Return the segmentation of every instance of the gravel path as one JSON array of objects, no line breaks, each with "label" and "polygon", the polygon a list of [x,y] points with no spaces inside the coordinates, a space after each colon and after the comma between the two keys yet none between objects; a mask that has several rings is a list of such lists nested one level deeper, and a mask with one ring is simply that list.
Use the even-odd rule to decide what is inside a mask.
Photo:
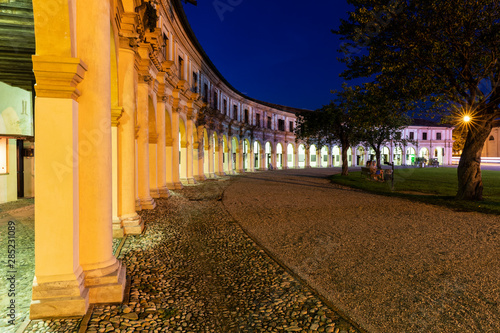
[{"label": "gravel path", "polygon": [[445,208],[364,193],[331,184],[325,177],[339,171],[334,169],[307,169],[254,173],[240,177],[225,191],[223,203],[230,213],[249,234],[335,305],[365,329],[372,333],[435,332],[500,332],[500,217],[475,213],[456,212]]}]

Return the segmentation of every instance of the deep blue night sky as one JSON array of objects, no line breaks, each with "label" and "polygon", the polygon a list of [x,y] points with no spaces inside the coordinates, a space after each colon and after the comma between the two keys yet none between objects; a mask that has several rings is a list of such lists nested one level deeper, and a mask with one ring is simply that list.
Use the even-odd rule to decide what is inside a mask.
[{"label": "deep blue night sky", "polygon": [[[306,109],[316,109],[330,102],[332,97],[330,90],[340,89],[343,79],[338,76],[346,66],[337,60],[340,43],[337,36],[331,33],[331,29],[339,28],[340,18],[347,18],[347,13],[351,7],[346,4],[344,0],[318,0],[309,2],[293,0],[199,0],[197,7],[190,4],[184,4],[185,11],[192,28],[205,51],[222,74],[235,88],[251,97],[268,102]],[[216,4],[225,5],[233,11],[216,10]]]}]

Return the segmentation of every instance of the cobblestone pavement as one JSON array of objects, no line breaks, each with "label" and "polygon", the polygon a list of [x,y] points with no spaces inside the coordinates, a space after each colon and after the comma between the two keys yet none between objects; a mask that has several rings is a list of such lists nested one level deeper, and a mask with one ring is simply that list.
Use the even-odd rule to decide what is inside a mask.
[{"label": "cobblestone pavement", "polygon": [[500,332],[500,216],[456,211],[446,208],[376,195],[335,185],[325,178],[337,170],[316,168],[303,170],[288,170],[248,174],[239,178],[225,191],[223,203],[232,216],[255,239],[345,313],[370,333],[411,333]]},{"label": "cobblestone pavement", "polygon": [[[23,199],[13,202],[5,203],[0,205],[0,280],[0,332],[11,333],[15,332],[26,319],[28,316],[31,299],[31,290],[34,273],[34,224],[33,220],[34,210],[34,199]],[[9,261],[8,250],[14,250],[15,257],[14,262]],[[14,300],[14,305],[15,309],[12,313],[8,307],[11,306],[11,300]],[[10,243],[14,248],[8,246],[8,241],[9,237],[16,242]],[[8,322],[14,318],[14,326]],[[15,287],[11,288],[13,282]],[[9,225],[9,221],[14,222]],[[11,229],[9,235],[9,226]]]},{"label": "cobblestone pavement", "polygon": [[155,210],[140,212],[147,225],[144,235],[127,237],[118,257],[125,263],[131,281],[129,299],[122,305],[95,305],[87,324],[81,318],[75,319],[32,321],[24,332],[75,332],[79,330],[89,332],[303,332],[355,333],[359,332],[324,302],[316,294],[268,256],[264,250],[255,244],[229,216],[222,205],[223,192],[236,178],[232,178],[225,181],[209,181],[174,192],[170,198],[157,200],[158,205]]}]

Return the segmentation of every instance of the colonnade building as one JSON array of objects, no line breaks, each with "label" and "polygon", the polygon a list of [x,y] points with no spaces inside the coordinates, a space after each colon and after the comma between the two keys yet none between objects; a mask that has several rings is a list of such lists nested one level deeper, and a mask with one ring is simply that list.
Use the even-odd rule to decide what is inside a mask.
[{"label": "colonnade building", "polygon": [[[155,199],[169,196],[169,191],[222,175],[269,169],[340,166],[340,148],[336,146],[314,147],[295,141],[294,129],[298,115],[308,111],[259,101],[241,94],[224,79],[202,49],[189,25],[180,0],[118,0],[54,1],[32,0],[36,49],[31,61],[35,79],[35,176],[33,186],[35,197],[35,272],[30,318],[84,315],[90,303],[117,302],[122,301],[127,270],[112,254],[112,237],[141,233],[144,225],[137,211],[155,208]],[[410,164],[416,154],[437,156],[445,164],[451,164],[451,128],[427,125],[407,128],[402,135],[416,135],[421,146],[401,147],[388,143],[384,150],[385,159],[400,164]],[[363,165],[372,153],[368,148],[360,146],[350,150],[350,165]],[[0,135],[0,155],[3,140],[8,148],[16,138]],[[0,166],[11,162],[0,157]],[[13,171],[15,166],[5,166]]]}]

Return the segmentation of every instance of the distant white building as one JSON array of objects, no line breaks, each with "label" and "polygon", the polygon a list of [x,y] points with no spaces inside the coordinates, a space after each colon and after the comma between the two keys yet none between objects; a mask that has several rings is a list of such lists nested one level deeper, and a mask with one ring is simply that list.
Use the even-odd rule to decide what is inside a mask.
[{"label": "distant white building", "polygon": [[485,143],[481,154],[482,158],[487,158],[500,157],[500,127],[494,127]]},{"label": "distant white building", "polygon": [[[440,124],[432,121],[420,119],[414,119],[412,125],[402,130],[401,133],[402,137],[414,141],[404,146],[389,140],[382,149],[381,154],[382,163],[387,161],[396,165],[413,165],[416,157],[425,157],[428,161],[433,158],[437,159],[440,165],[452,165],[452,153],[453,141],[452,134],[454,127],[450,125]],[[348,152],[349,156],[349,166],[364,166],[368,160],[375,160],[375,152],[372,148],[365,144],[360,144]],[[341,166],[341,156],[334,156],[333,161],[333,166]],[[332,149],[333,155],[340,155],[340,148],[337,146]]]}]

